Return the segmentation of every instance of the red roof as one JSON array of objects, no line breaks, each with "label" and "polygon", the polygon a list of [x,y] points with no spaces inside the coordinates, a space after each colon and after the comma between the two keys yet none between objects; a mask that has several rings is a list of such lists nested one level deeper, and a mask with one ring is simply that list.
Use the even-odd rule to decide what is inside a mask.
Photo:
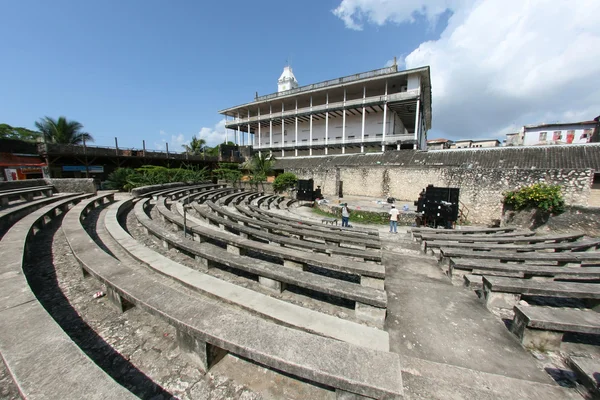
[{"label": "red roof", "polygon": [[33,166],[41,167],[42,166],[46,166],[46,164],[39,156],[35,155],[17,155],[9,153],[0,153],[0,166],[5,167]]}]

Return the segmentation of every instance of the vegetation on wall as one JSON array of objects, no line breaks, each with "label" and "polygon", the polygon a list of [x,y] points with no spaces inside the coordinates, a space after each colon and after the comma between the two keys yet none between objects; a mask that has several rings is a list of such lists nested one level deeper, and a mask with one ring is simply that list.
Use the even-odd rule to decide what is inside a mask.
[{"label": "vegetation on wall", "polygon": [[240,171],[239,164],[235,163],[218,163],[218,169],[213,170],[213,174],[216,175],[219,179],[224,180],[233,187],[237,187],[237,185],[241,180],[242,176],[242,172]]},{"label": "vegetation on wall", "polygon": [[543,183],[537,183],[532,185],[523,187],[517,190],[505,192],[503,202],[505,206],[516,211],[527,209],[537,209],[546,213],[559,214],[564,212],[565,203],[559,185],[550,185]]},{"label": "vegetation on wall", "polygon": [[134,188],[151,185],[179,182],[195,183],[207,181],[209,174],[206,168],[202,168],[191,166],[183,166],[180,168],[168,168],[160,166],[145,166],[136,169],[128,168],[119,168],[107,176],[106,187],[113,190],[128,191]]},{"label": "vegetation on wall", "polygon": [[298,179],[297,179],[296,175],[290,172],[286,172],[281,174],[276,177],[273,183],[273,188],[276,193],[280,193],[296,187]]}]

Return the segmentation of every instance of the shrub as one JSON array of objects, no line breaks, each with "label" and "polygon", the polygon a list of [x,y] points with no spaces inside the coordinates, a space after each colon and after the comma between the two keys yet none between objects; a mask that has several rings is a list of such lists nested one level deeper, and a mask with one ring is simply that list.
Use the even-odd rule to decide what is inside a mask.
[{"label": "shrub", "polygon": [[168,168],[160,166],[143,166],[137,169],[125,168],[118,168],[108,176],[106,184],[107,188],[123,191],[128,191],[134,188],[150,185],[178,182],[196,183],[206,181],[208,174],[207,169],[192,166],[177,168]]},{"label": "shrub", "polygon": [[119,168],[114,171],[108,175],[106,183],[106,187],[109,189],[123,191],[130,191],[133,187],[132,180],[137,171],[131,168]]},{"label": "shrub", "polygon": [[292,188],[296,186],[298,180],[295,174],[288,172],[286,172],[281,174],[276,177],[273,183],[273,188],[275,192],[280,193]]},{"label": "shrub", "polygon": [[529,186],[523,187],[515,191],[511,191],[505,192],[503,201],[504,205],[517,211],[521,210],[534,208],[547,213],[559,214],[563,212],[565,204],[562,195],[560,185],[550,185],[543,183],[538,183]]}]

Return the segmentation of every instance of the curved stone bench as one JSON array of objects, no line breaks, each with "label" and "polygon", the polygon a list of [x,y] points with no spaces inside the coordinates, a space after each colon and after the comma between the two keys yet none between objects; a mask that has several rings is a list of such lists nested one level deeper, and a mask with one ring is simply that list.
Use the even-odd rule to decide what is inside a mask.
[{"label": "curved stone bench", "polygon": [[49,220],[56,215],[56,209],[66,211],[70,205],[92,195],[86,194],[60,200],[33,212],[16,223],[0,242],[0,256],[2,260],[0,270],[0,353],[17,386],[21,396],[26,399],[105,399],[109,398],[122,399],[138,399],[133,394],[118,384],[86,356],[83,352],[67,335],[42,306],[31,291],[22,269],[24,256],[29,238]]},{"label": "curved stone bench", "polygon": [[[188,213],[186,218],[192,223],[186,228],[194,235],[194,240],[201,241],[211,241],[223,244],[234,253],[242,254],[247,251],[251,251],[281,260],[283,265],[301,269],[305,269],[308,265],[359,276],[363,285],[381,289],[384,289],[385,268],[382,264],[359,262],[346,259],[341,259],[318,253],[311,253],[309,258],[305,251],[281,246],[275,246],[265,243],[240,237],[218,229],[206,229],[201,222]],[[183,230],[183,204],[178,202],[174,204],[178,212],[179,216],[168,210],[162,203],[158,203],[159,213],[164,216],[166,220],[176,225]]]},{"label": "curved stone bench", "polygon": [[213,189],[222,187],[224,185],[212,184],[201,184],[197,185],[189,186],[164,194],[159,194],[152,197],[165,196],[172,200],[176,200],[188,195]]},{"label": "curved stone bench", "polygon": [[600,252],[523,252],[479,251],[460,250],[442,247],[440,250],[440,263],[450,265],[453,258],[479,259],[494,260],[506,262],[544,262],[550,265],[583,264],[584,263],[600,263]]},{"label": "curved stone bench", "polygon": [[53,193],[53,186],[43,186],[39,187],[35,187],[29,188],[8,190],[0,192],[0,207],[7,206],[10,200],[20,199],[27,201],[31,201],[35,198],[33,197],[42,195],[46,197],[51,197]]},{"label": "curved stone bench", "polygon": [[[292,285],[355,302],[356,314],[358,318],[374,322],[379,326],[383,326],[385,318],[387,303],[387,297],[384,290],[319,275],[304,271],[301,269],[288,267],[241,255],[208,243],[198,243],[191,240],[185,240],[179,235],[171,233],[150,219],[145,212],[146,200],[136,203],[135,213],[138,220],[147,230],[163,241],[164,245],[168,248],[174,247],[191,255],[201,262],[204,268],[208,268],[217,264],[226,266],[230,268],[250,273],[259,277],[259,282],[263,285],[281,292],[285,289],[286,285]],[[175,219],[177,215],[169,217]],[[196,226],[190,225],[190,229]]]},{"label": "curved stone bench", "polygon": [[334,254],[349,257],[359,258],[368,261],[381,262],[382,256],[380,251],[376,250],[362,250],[336,246],[329,246],[325,244],[292,238],[241,225],[221,217],[209,211],[203,210],[199,204],[193,204],[192,206],[202,218],[218,226],[240,235],[246,238],[257,238],[268,241],[270,243],[295,248],[306,249],[310,251],[332,255]]},{"label": "curved stone bench", "polygon": [[342,230],[336,229],[332,229],[332,227],[326,226],[307,224],[298,221],[292,222],[287,219],[281,218],[268,214],[257,212],[256,210],[241,206],[235,206],[238,212],[248,217],[258,219],[265,222],[295,227],[308,227],[312,230],[320,232],[324,234],[331,234],[332,232],[347,237],[359,238],[369,240],[378,240],[378,238],[373,235],[365,235],[365,232],[355,231],[351,229],[346,229]]},{"label": "curved stone bench", "polygon": [[432,248],[439,248],[443,247],[448,248],[462,249],[484,251],[491,251],[496,250],[520,252],[532,252],[542,250],[552,250],[556,252],[567,251],[587,251],[596,250],[600,245],[600,239],[589,239],[585,240],[560,242],[543,242],[527,244],[513,243],[483,243],[479,242],[471,243],[465,243],[442,240],[426,240],[422,241],[421,248],[423,252],[427,253]]},{"label": "curved stone bench", "polygon": [[217,205],[210,201],[204,203],[214,212],[218,215],[238,223],[247,226],[253,226],[259,229],[263,229],[270,233],[274,231],[282,232],[290,236],[296,236],[302,240],[307,237],[315,239],[324,240],[326,244],[338,246],[344,244],[348,244],[369,249],[381,249],[381,242],[375,238],[348,236],[350,235],[339,235],[330,231],[326,233],[321,230],[317,230],[312,228],[306,228],[301,225],[291,226],[292,225],[274,223],[257,218],[248,217],[242,214],[237,214]]},{"label": "curved stone bench", "polygon": [[[399,357],[397,354],[375,350],[308,333],[269,322],[261,318],[235,311],[214,301],[197,296],[190,296],[161,283],[156,277],[132,272],[99,248],[87,234],[81,225],[79,213],[65,217],[63,229],[70,247],[82,268],[106,284],[112,301],[120,308],[127,302],[164,320],[176,328],[179,347],[205,371],[227,351],[284,373],[334,388],[340,398],[350,398],[399,399],[403,397],[403,390]],[[126,200],[110,207],[105,221],[108,231],[115,231],[113,224],[118,223],[117,214],[130,207],[131,201]],[[130,250],[140,245],[130,237],[117,235],[119,243],[126,249]],[[162,263],[159,256],[153,263]]]},{"label": "curved stone bench", "polygon": [[[301,224],[313,227],[317,227],[321,226],[320,219],[311,221],[311,220],[295,218],[290,216],[280,214],[258,208],[252,205],[248,205],[249,209],[259,214],[263,215],[268,216],[293,223]],[[326,227],[331,231],[337,231],[353,233],[353,234],[360,233],[367,235],[379,236],[379,232],[376,230],[364,228],[352,227],[354,228],[349,228],[338,226],[335,227],[331,226]]]},{"label": "curved stone bench", "polygon": [[49,204],[65,198],[73,196],[73,194],[65,193],[61,194],[57,194],[53,196],[40,199],[13,206],[0,211],[0,231],[6,230],[16,221],[36,210]]}]

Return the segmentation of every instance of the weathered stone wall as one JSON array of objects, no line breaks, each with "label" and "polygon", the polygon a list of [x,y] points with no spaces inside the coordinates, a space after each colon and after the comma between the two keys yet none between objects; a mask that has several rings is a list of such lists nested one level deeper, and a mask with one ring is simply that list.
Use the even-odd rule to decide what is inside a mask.
[{"label": "weathered stone wall", "polygon": [[62,193],[62,192],[73,193],[96,193],[96,186],[92,178],[49,178],[45,180],[46,184],[54,186],[57,192]]},{"label": "weathered stone wall", "polygon": [[376,197],[394,197],[402,201],[415,201],[421,190],[430,184],[446,187],[457,187],[461,188],[460,199],[468,210],[468,220],[473,223],[488,223],[492,220],[501,218],[502,210],[502,193],[508,190],[513,190],[523,186],[539,182],[551,184],[559,184],[562,188],[567,205],[586,206],[593,178],[593,171],[589,169],[500,169],[448,167],[430,167],[376,166],[349,166],[328,167],[319,167],[312,169],[291,169],[287,171],[295,173],[299,179],[313,179],[315,186],[320,185],[324,196],[337,197],[336,170],[339,171],[339,178],[343,183],[343,194]]},{"label": "weathered stone wall", "polygon": [[530,210],[515,212],[509,211],[505,213],[503,222],[506,224],[515,225],[523,228],[532,229],[546,233],[581,231],[587,236],[600,237],[600,207],[567,206],[563,214],[555,215],[542,215],[538,212]]},{"label": "weathered stone wall", "polygon": [[80,192],[87,193],[96,193],[96,188],[93,179],[79,178],[52,179],[48,178],[46,179],[38,179],[14,181],[4,182],[0,182],[0,190],[22,189],[39,186],[45,186],[49,185],[54,186],[57,192],[80,193]]}]

